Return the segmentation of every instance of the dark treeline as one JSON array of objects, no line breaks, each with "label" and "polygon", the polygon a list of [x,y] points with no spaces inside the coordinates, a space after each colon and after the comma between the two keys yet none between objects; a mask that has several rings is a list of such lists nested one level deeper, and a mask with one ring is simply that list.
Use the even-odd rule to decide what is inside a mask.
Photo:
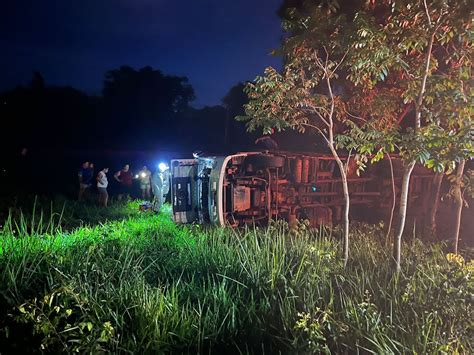
[{"label": "dark treeline", "polygon": [[[12,192],[12,186],[21,185],[35,193],[73,192],[76,183],[75,174],[82,161],[94,161],[97,170],[107,166],[114,172],[128,162],[135,171],[145,163],[153,170],[158,160],[189,157],[193,151],[202,151],[219,154],[255,149],[255,140],[262,132],[247,133],[245,123],[235,121],[235,117],[243,114],[243,106],[247,101],[243,83],[238,83],[225,94],[220,105],[197,108],[191,107],[195,96],[194,89],[186,77],[169,75],[148,66],[137,70],[127,66],[105,72],[101,96],[90,95],[72,87],[50,86],[40,73],[35,72],[30,83],[0,94],[0,114],[3,135],[0,144],[2,155],[2,167],[0,179],[9,183],[1,183],[0,192]],[[292,132],[276,134],[282,150],[311,150],[315,147],[313,137],[303,138]]]},{"label": "dark treeline", "polygon": [[136,172],[145,163],[153,169],[159,160],[189,156],[192,151],[198,150],[223,153],[234,150],[251,149],[256,135],[247,134],[243,123],[235,121],[233,117],[242,113],[242,106],[247,100],[242,91],[243,84],[237,84],[219,105],[197,109],[190,106],[195,97],[193,88],[186,77],[167,75],[158,70],[148,67],[137,70],[127,66],[105,72],[102,94],[98,96],[89,95],[72,87],[50,86],[40,73],[34,73],[30,83],[0,94],[0,114],[3,135],[0,144],[2,155],[1,183],[0,194],[20,191],[34,193],[61,193],[74,194],[77,170],[82,162],[87,160],[95,162],[97,171],[107,165],[113,173],[128,162]]},{"label": "dark treeline", "polygon": [[221,105],[196,109],[190,106],[195,97],[194,91],[187,78],[164,74],[148,66],[138,70],[125,66],[119,68],[106,73],[101,96],[92,96],[71,87],[56,87],[47,85],[40,73],[34,73],[31,83],[27,86],[18,87],[1,95],[0,115],[4,132],[11,132],[0,142],[4,152],[27,147],[32,150],[41,149],[82,150],[151,150],[164,149],[168,151],[196,149],[215,151],[248,148],[253,142],[255,138],[245,133],[245,125],[228,118],[238,115],[247,97],[241,93],[242,83],[231,89]]}]

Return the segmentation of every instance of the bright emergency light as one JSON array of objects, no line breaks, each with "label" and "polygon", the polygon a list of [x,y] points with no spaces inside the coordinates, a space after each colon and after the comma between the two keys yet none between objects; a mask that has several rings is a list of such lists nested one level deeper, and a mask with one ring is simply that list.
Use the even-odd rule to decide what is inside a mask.
[{"label": "bright emergency light", "polygon": [[161,172],[163,172],[169,168],[167,164],[162,162],[160,163],[159,163],[158,167]]}]

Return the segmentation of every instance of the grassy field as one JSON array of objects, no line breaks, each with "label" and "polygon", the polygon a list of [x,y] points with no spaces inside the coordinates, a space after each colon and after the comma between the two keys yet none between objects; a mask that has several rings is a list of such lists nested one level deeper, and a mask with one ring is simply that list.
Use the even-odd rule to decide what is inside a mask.
[{"label": "grassy field", "polygon": [[18,212],[5,221],[0,232],[0,353],[46,351],[109,352],[292,353],[351,353],[356,351],[374,353],[474,353],[474,264],[459,257],[446,256],[439,245],[427,246],[414,239],[404,246],[403,272],[398,278],[393,275],[389,248],[378,226],[354,226],[351,238],[351,258],[347,269],[342,268],[339,255],[338,230],[309,230],[304,223],[291,230],[283,223],[278,222],[265,229],[250,228],[241,230],[173,225],[168,208],[159,215],[138,212],[138,203],[129,203],[102,210],[79,206],[65,207],[51,217],[41,219],[38,211],[25,216]]}]

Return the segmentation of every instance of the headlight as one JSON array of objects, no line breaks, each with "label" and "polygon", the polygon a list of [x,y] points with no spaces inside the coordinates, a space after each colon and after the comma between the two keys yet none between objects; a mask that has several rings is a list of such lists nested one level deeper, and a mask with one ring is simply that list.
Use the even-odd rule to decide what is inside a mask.
[{"label": "headlight", "polygon": [[141,172],[140,176],[143,178],[147,177],[146,176],[146,173],[145,172]]}]

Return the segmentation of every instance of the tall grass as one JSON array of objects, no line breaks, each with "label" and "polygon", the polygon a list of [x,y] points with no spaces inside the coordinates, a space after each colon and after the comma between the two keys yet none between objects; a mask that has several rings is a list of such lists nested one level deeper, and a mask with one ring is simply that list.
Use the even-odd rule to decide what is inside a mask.
[{"label": "tall grass", "polygon": [[401,275],[394,278],[390,254],[381,230],[373,226],[358,226],[352,236],[352,255],[347,269],[342,267],[338,236],[328,229],[311,230],[303,223],[291,231],[285,223],[277,222],[266,228],[231,229],[175,226],[170,219],[168,210],[159,215],[138,214],[121,221],[114,221],[64,232],[60,228],[43,234],[26,231],[19,236],[11,226],[0,230],[0,349],[11,351],[29,347],[43,351],[118,352],[189,352],[214,353],[231,352],[254,353],[296,352],[443,353],[473,353],[474,288],[472,264],[456,258],[447,260],[440,246],[426,246],[415,240],[404,246],[405,261]]},{"label": "tall grass", "polygon": [[45,197],[30,197],[20,200],[22,202],[0,199],[0,228],[3,224],[7,230],[9,229],[17,233],[17,235],[37,235],[56,232],[60,229],[68,231],[79,227],[95,225],[101,224],[108,221],[121,220],[125,218],[137,217],[139,214],[138,206],[140,201],[127,202],[113,201],[108,208],[104,208],[91,201],[85,202],[72,201],[60,196],[56,197],[52,200]]}]

